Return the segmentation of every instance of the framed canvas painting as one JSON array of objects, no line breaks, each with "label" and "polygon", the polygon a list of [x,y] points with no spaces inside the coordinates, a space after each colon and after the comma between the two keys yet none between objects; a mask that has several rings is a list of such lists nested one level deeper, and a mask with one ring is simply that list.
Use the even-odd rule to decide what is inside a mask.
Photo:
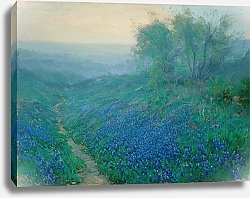
[{"label": "framed canvas painting", "polygon": [[250,86],[250,68],[249,64],[250,36],[249,32],[250,8],[241,6],[215,6],[147,4],[97,3],[74,2],[18,1],[13,7],[11,13],[11,178],[17,187],[38,186],[73,186],[131,184],[157,184],[201,182],[224,182],[249,180],[249,165],[250,106],[249,102]]}]

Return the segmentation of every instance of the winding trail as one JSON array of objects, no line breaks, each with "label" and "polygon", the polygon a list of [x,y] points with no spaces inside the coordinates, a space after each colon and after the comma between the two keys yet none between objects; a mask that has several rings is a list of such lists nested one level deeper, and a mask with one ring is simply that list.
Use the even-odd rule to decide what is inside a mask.
[{"label": "winding trail", "polygon": [[78,175],[81,181],[82,182],[78,183],[73,182],[72,185],[85,185],[83,186],[90,185],[106,185],[110,184],[108,180],[102,175],[100,173],[98,169],[98,164],[93,160],[91,156],[84,152],[86,148],[82,145],[79,145],[74,142],[73,139],[67,136],[67,133],[62,123],[62,112],[60,108],[60,106],[66,102],[67,101],[65,98],[61,97],[62,98],[54,107],[54,109],[57,113],[57,125],[59,133],[66,136],[67,138],[67,144],[71,146],[73,155],[74,155],[80,158],[85,162],[86,166],[83,170],[78,170]]}]

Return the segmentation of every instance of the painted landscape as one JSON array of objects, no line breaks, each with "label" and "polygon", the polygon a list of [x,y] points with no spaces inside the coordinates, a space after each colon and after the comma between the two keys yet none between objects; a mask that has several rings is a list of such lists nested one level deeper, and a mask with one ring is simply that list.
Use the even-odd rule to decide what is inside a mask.
[{"label": "painted landscape", "polygon": [[12,9],[11,99],[11,179],[18,187],[37,186],[75,186],[127,184],[140,184],[241,181],[249,180],[250,158],[249,139],[250,131],[250,67],[249,62],[250,40],[250,26],[249,7],[201,6],[86,3],[40,2],[19,2]]}]

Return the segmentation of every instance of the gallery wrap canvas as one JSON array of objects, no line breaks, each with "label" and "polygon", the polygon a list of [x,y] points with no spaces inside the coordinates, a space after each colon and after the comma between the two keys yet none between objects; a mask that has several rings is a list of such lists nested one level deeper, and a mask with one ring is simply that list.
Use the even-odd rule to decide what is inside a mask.
[{"label": "gallery wrap canvas", "polygon": [[95,3],[73,2],[33,2],[18,1],[11,10],[11,178],[17,187],[40,186],[70,186],[107,185],[188,183],[193,182],[224,182],[249,180],[249,134],[250,106],[249,102],[250,78],[249,54],[250,46],[250,7],[148,4]]}]

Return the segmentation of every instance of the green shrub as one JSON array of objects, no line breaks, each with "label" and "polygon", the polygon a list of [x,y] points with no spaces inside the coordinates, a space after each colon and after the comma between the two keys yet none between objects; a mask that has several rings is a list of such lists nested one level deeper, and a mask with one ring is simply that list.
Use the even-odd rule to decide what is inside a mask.
[{"label": "green shrub", "polygon": [[208,84],[208,91],[211,98],[219,104],[221,105],[225,105],[232,110],[231,114],[232,113],[238,116],[245,115],[249,115],[249,105],[250,99],[249,101],[250,89],[250,78],[244,78],[238,83],[233,84],[231,85],[225,80],[221,78],[213,78]]},{"label": "green shrub", "polygon": [[240,89],[238,90],[239,96],[239,101],[241,105],[242,103],[243,108],[246,109],[246,110],[249,116],[249,112],[250,108],[249,109],[250,103],[250,78],[243,78],[241,81],[241,85],[242,85]]}]

